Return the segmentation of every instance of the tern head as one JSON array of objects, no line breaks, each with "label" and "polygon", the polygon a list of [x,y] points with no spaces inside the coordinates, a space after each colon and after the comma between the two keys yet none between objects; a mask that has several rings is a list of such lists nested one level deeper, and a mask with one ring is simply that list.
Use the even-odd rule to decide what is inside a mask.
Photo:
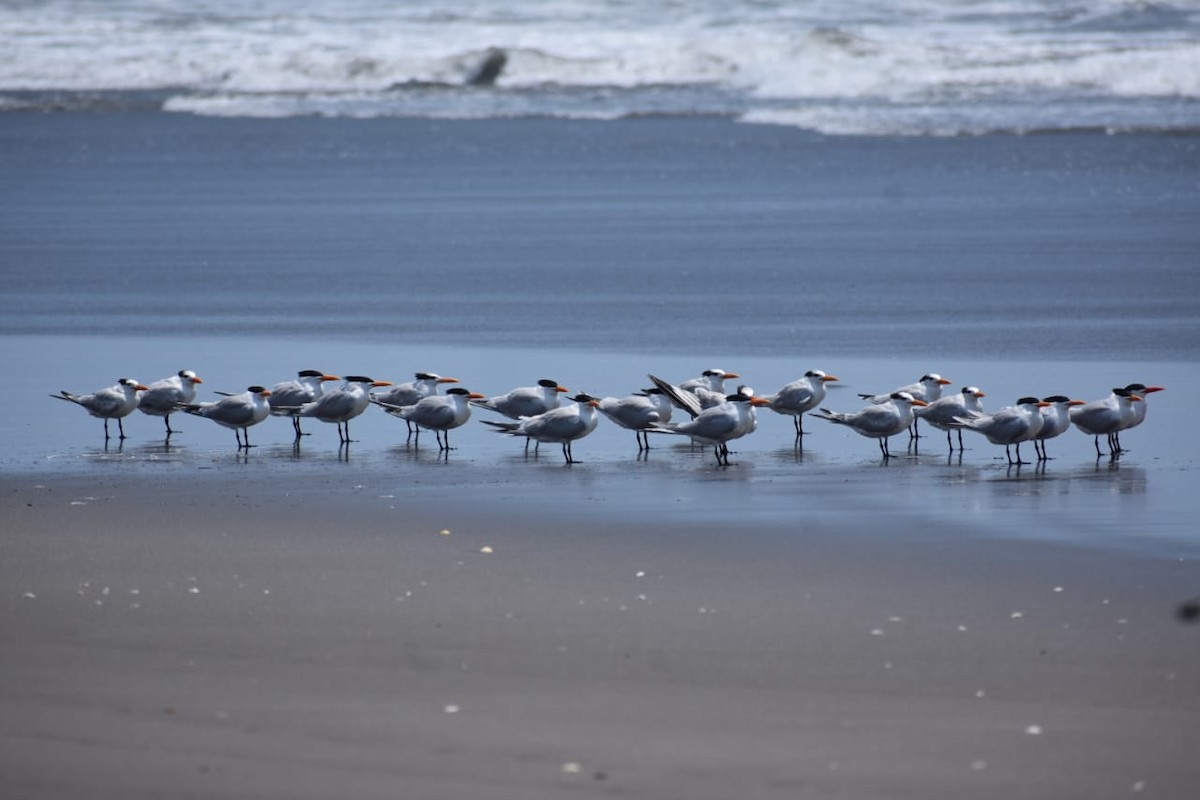
[{"label": "tern head", "polygon": [[724,379],[735,379],[741,377],[736,373],[728,372],[722,369],[716,368],[711,368],[705,370],[701,373],[703,377],[718,377]]},{"label": "tern head", "polygon": [[837,376],[829,375],[821,370],[809,370],[804,375],[804,377],[816,379],[822,382],[832,382],[840,380]]},{"label": "tern head", "polygon": [[987,395],[977,387],[971,386],[965,386],[961,391],[962,394],[972,396],[978,398],[984,397]]},{"label": "tern head", "polygon": [[125,387],[131,388],[136,391],[144,391],[148,389],[148,387],[139,383],[136,379],[128,378],[122,378],[118,380],[118,384],[119,384]]},{"label": "tern head", "polygon": [[910,393],[902,391],[890,393],[889,398],[894,401],[899,401],[910,405],[921,406],[926,406],[929,404],[922,400],[915,399]]},{"label": "tern head", "polygon": [[324,377],[324,373],[322,371],[312,370],[303,370],[298,372],[298,377],[301,378]]},{"label": "tern head", "polygon": [[921,377],[918,382],[923,384],[928,383],[940,385],[948,385],[952,382],[935,373],[928,373]]},{"label": "tern head", "polygon": [[569,389],[560,385],[557,381],[550,379],[541,379],[536,383],[543,388],[553,388],[556,392],[563,393],[569,392]]},{"label": "tern head", "polygon": [[1031,405],[1037,407],[1047,407],[1053,404],[1052,403],[1040,400],[1038,398],[1030,396],[1019,398],[1016,404],[1019,406],[1026,406]]},{"label": "tern head", "polygon": [[584,392],[580,392],[570,399],[576,402],[594,407],[599,407],[600,404],[600,400]]},{"label": "tern head", "polygon": [[178,377],[185,381],[188,381],[194,384],[203,383],[202,379],[199,378],[194,371],[185,369],[180,371],[177,373]]},{"label": "tern head", "polygon": [[1042,398],[1043,402],[1051,405],[1063,403],[1063,404],[1067,404],[1071,403],[1071,398],[1061,395],[1055,395],[1053,396],[1049,396]]},{"label": "tern head", "polygon": [[447,390],[446,395],[449,396],[463,396],[469,400],[472,399],[485,399],[487,396],[480,393],[473,392],[461,387],[454,387]]},{"label": "tern head", "polygon": [[271,396],[272,392],[262,386],[255,385],[247,387],[247,392],[265,397]]},{"label": "tern head", "polygon": [[1154,392],[1163,391],[1165,387],[1155,386],[1149,386],[1139,383],[1126,385],[1124,388],[1132,393],[1143,396]]}]

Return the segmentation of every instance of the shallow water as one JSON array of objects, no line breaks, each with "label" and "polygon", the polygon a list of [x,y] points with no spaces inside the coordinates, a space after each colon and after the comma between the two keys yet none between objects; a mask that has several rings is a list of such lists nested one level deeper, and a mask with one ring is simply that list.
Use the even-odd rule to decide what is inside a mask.
[{"label": "shallow water", "polygon": [[97,479],[97,494],[78,503],[103,502],[108,480],[154,476],[186,481],[239,477],[249,491],[305,493],[317,485],[376,504],[473,507],[516,518],[549,515],[563,520],[604,518],[623,526],[644,527],[688,518],[797,536],[838,531],[850,536],[957,540],[981,536],[1065,542],[1083,546],[1127,548],[1163,556],[1195,556],[1200,540],[1194,525],[1194,452],[1178,431],[1184,422],[1185,399],[1200,390],[1195,370],[1183,364],[1058,362],[908,363],[844,357],[806,366],[778,358],[731,356],[720,365],[739,374],[760,392],[772,391],[809,367],[822,367],[843,379],[825,405],[845,411],[859,406],[855,392],[889,388],[935,368],[950,378],[979,385],[989,393],[985,407],[994,409],[1029,391],[1044,395],[1062,391],[1088,400],[1105,395],[1110,384],[1138,381],[1162,383],[1146,423],[1124,436],[1129,452],[1117,461],[1096,458],[1091,439],[1073,430],[1048,444],[1053,460],[1042,466],[1008,467],[1001,449],[967,433],[967,452],[948,457],[943,433],[920,440],[918,453],[905,453],[905,435],[892,440],[894,458],[883,464],[873,441],[820,421],[807,418],[803,450],[794,447],[791,419],[760,411],[758,431],[735,443],[734,466],[718,468],[710,451],[659,436],[649,454],[638,457],[632,434],[602,420],[596,432],[574,446],[577,465],[565,467],[557,445],[545,445],[539,456],[523,456],[522,441],[495,434],[477,421],[496,417],[477,409],[468,425],[453,432],[454,452],[439,454],[429,433],[416,445],[407,442],[403,424],[373,408],[351,424],[355,443],[342,450],[332,425],[304,421],[311,434],[294,447],[289,421],[272,418],[251,430],[252,451],[238,454],[232,433],[204,419],[174,418],[180,432],[166,442],[161,420],[136,413],[126,419],[127,441],[103,444],[101,423],[43,391],[67,380],[73,388],[105,385],[115,362],[144,365],[140,380],[150,380],[186,365],[205,379],[200,396],[286,378],[277,365],[287,363],[403,381],[417,368],[455,375],[470,389],[494,395],[547,376],[593,394],[621,394],[643,386],[648,370],[680,380],[713,365],[686,354],[640,355],[445,347],[402,347],[257,339],[232,346],[224,339],[161,340],[107,339],[97,359],[94,341],[66,337],[10,337],[17,371],[31,380],[8,384],[0,396],[4,408],[30,408],[30,415],[8,418],[0,431],[7,444],[0,473],[46,477],[83,474]]}]

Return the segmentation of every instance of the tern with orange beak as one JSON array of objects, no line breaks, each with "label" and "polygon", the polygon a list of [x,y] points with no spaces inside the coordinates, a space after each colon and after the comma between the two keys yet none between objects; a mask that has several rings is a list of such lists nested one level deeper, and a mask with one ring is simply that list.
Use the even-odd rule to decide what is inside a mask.
[{"label": "tern with orange beak", "polygon": [[1062,395],[1043,397],[1043,402],[1050,404],[1041,408],[1042,424],[1040,431],[1034,441],[1035,447],[1039,460],[1045,461],[1050,459],[1046,453],[1045,443],[1047,439],[1055,438],[1065,432],[1070,426],[1070,408],[1086,405],[1084,401],[1071,399]]},{"label": "tern with orange beak", "polygon": [[1150,386],[1140,383],[1125,385],[1124,389],[1142,398],[1143,402],[1132,404],[1132,420],[1123,425],[1113,436],[1117,452],[1124,452],[1120,439],[1120,431],[1138,426],[1145,420],[1148,409],[1149,403],[1145,401],[1148,395],[1156,392],[1163,391],[1165,387],[1157,386]]},{"label": "tern with orange beak", "polygon": [[692,420],[668,426],[657,425],[648,429],[653,432],[688,436],[695,442],[712,446],[719,466],[730,466],[728,443],[752,432],[756,429],[755,408],[768,406],[766,398],[754,397],[751,389],[726,396],[725,402],[702,410]]},{"label": "tern with orange beak", "polygon": [[958,434],[959,450],[963,450],[961,427],[954,421],[961,416],[970,417],[985,414],[979,399],[986,396],[978,387],[968,386],[962,389],[960,393],[949,395],[928,403],[927,406],[914,409],[914,416],[925,421],[934,427],[946,431],[949,449],[952,453],[954,449],[951,431],[957,429]]},{"label": "tern with orange beak", "polygon": [[340,444],[350,444],[349,424],[350,420],[362,414],[370,403],[370,388],[392,386],[389,381],[377,381],[367,376],[346,376],[342,386],[297,409],[287,411],[287,414],[304,417],[314,417],[324,422],[337,424]]},{"label": "tern with orange beak", "polygon": [[818,407],[826,398],[826,383],[838,381],[839,379],[820,370],[809,370],[799,379],[783,386],[776,394],[765,397],[771,409],[779,414],[793,417],[796,440],[800,440],[805,433],[802,427],[801,415]]},{"label": "tern with orange beak", "polygon": [[422,398],[414,404],[403,406],[395,406],[378,399],[372,401],[389,413],[421,428],[434,430],[440,452],[454,449],[449,446],[449,431],[466,423],[471,415],[470,401],[486,398],[482,393],[473,393],[461,387],[454,387],[446,391],[446,395],[430,395]]},{"label": "tern with orange beak", "polygon": [[552,409],[544,413],[522,419],[516,422],[504,422],[482,421],[501,433],[533,439],[539,442],[560,443],[566,464],[578,463],[573,457],[571,443],[590,434],[597,426],[599,418],[598,412],[599,400],[583,392],[571,397],[575,404]]},{"label": "tern with orange beak", "polygon": [[49,396],[62,400],[72,402],[87,410],[90,415],[104,420],[105,440],[110,438],[108,426],[109,419],[117,419],[120,439],[125,439],[122,420],[138,406],[138,391],[144,391],[148,388],[131,378],[121,378],[113,386],[100,389],[93,393],[80,395],[63,390]]},{"label": "tern with orange beak", "polygon": [[[1052,405],[1035,397],[1021,397],[1014,406],[1005,407],[992,414],[973,417],[959,417],[954,421],[963,427],[983,434],[991,443],[1005,446],[1009,464],[1028,464],[1021,459],[1019,448],[1020,443],[1034,439],[1038,436],[1043,423],[1040,409]],[[1016,460],[1014,461],[1009,449],[1012,444],[1016,447]]]},{"label": "tern with orange beak", "polygon": [[176,431],[170,427],[169,416],[178,411],[181,406],[192,403],[195,397],[197,385],[204,382],[191,370],[181,370],[177,374],[152,383],[139,397],[138,408],[145,414],[164,417],[168,437]]},{"label": "tern with orange beak", "polygon": [[261,422],[269,416],[271,411],[269,402],[272,392],[261,386],[249,386],[244,393],[226,396],[216,402],[181,405],[180,410],[193,415],[207,418],[224,427],[234,430],[239,450],[251,448],[248,438],[248,428]]},{"label": "tern with orange beak", "polygon": [[271,409],[271,414],[278,416],[291,416],[296,439],[303,435],[298,417],[288,413],[323,396],[325,384],[330,381],[340,380],[338,376],[328,374],[315,370],[304,370],[299,372],[296,380],[281,382],[273,386],[268,397],[268,403]]},{"label": "tern with orange beak", "polygon": [[[385,393],[373,397],[371,401],[386,409],[391,408],[411,406],[416,404],[426,397],[435,396],[439,385],[444,384],[460,383],[457,378],[441,376],[435,373],[427,372],[416,372],[413,381],[398,384]],[[410,434],[414,432],[413,423],[406,420],[407,429]]]},{"label": "tern with orange beak", "polygon": [[905,390],[891,393],[885,402],[878,404],[873,402],[860,411],[848,413],[834,412],[823,408],[812,416],[838,424],[847,426],[864,437],[876,439],[884,459],[891,457],[888,439],[909,427],[914,419],[913,408],[929,405],[926,401],[915,398]]},{"label": "tern with orange beak", "polygon": [[[898,392],[908,393],[914,400],[921,400],[927,403],[932,403],[941,398],[942,388],[952,382],[935,373],[926,373],[916,382],[896,389],[890,393],[873,395],[867,394],[859,394],[859,397],[873,403],[885,403]],[[915,416],[909,431],[911,438],[919,438],[918,428]]]},{"label": "tern with orange beak", "polygon": [[1118,455],[1120,450],[1115,440],[1118,432],[1129,425],[1136,413],[1133,405],[1143,402],[1142,397],[1124,388],[1114,388],[1108,397],[1070,409],[1070,421],[1083,433],[1094,436],[1094,444],[1098,459],[1102,456],[1098,441],[1100,435],[1105,435],[1108,440],[1110,457]]}]

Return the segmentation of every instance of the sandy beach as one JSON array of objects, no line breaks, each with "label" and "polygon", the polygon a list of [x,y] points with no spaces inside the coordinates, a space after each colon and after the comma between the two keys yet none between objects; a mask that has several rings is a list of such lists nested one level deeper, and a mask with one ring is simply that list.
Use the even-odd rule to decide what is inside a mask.
[{"label": "sandy beach", "polygon": [[[2,781],[21,797],[559,797],[563,796],[692,797],[1188,797],[1196,782],[1196,630],[1176,621],[1175,606],[1197,590],[1194,564],[1036,543],[999,542],[946,531],[868,537],[834,524],[785,532],[702,522],[596,524],[583,515],[521,515],[518,504],[429,503],[414,486],[384,507],[324,476],[291,479],[285,489],[265,481],[171,479],[5,480],[3,586]],[[854,502],[850,490],[829,502]]]},{"label": "sandy beach", "polygon": [[[1191,798],[1200,784],[1197,627],[1177,618],[1178,605],[1200,592],[1190,408],[1199,391],[1195,137],[1068,132],[1056,136],[836,137],[720,119],[542,120],[215,119],[139,111],[109,114],[1,114],[0,333],[8,374],[0,399],[0,785],[19,798],[723,798]],[[643,388],[650,371],[678,381],[711,366],[728,367],[763,394],[815,367],[841,376],[826,405],[841,410],[931,370],[986,390],[989,410],[1028,394],[1097,398],[1134,380],[1166,386],[1120,459],[1096,458],[1091,439],[1074,431],[1050,442],[1050,463],[1016,468],[978,435],[950,457],[940,432],[882,464],[875,442],[813,419],[799,449],[789,419],[765,413],[722,470],[705,449],[663,441],[639,458],[630,433],[605,423],[573,449],[583,463],[567,467],[553,444],[535,458],[473,420],[455,433],[452,454],[405,442],[402,423],[373,409],[355,421],[349,449],[316,420],[298,447],[281,418],[250,429],[255,449],[237,452],[232,431],[189,417],[168,440],[161,419],[134,413],[126,442],[103,442],[101,421],[47,395],[197,370],[206,400],[313,368],[398,381],[432,369],[490,395],[549,376],[577,390],[616,395]]]}]

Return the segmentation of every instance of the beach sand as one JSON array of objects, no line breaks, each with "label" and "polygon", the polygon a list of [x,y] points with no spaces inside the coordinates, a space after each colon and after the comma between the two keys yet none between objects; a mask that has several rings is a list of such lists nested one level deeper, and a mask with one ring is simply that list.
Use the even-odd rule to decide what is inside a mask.
[{"label": "beach sand", "polygon": [[[3,659],[0,778],[13,797],[398,797],[517,798],[604,796],[655,798],[800,797],[1190,797],[1198,781],[1196,630],[1177,621],[1176,604],[1198,590],[1192,563],[941,533],[866,537],[852,528],[868,518],[787,532],[693,521],[619,522],[521,512],[521,503],[429,502],[417,485],[381,504],[328,475],[294,476],[289,480],[119,476],[6,480],[0,510],[6,526],[0,570]],[[850,488],[826,501],[855,503]]]}]

